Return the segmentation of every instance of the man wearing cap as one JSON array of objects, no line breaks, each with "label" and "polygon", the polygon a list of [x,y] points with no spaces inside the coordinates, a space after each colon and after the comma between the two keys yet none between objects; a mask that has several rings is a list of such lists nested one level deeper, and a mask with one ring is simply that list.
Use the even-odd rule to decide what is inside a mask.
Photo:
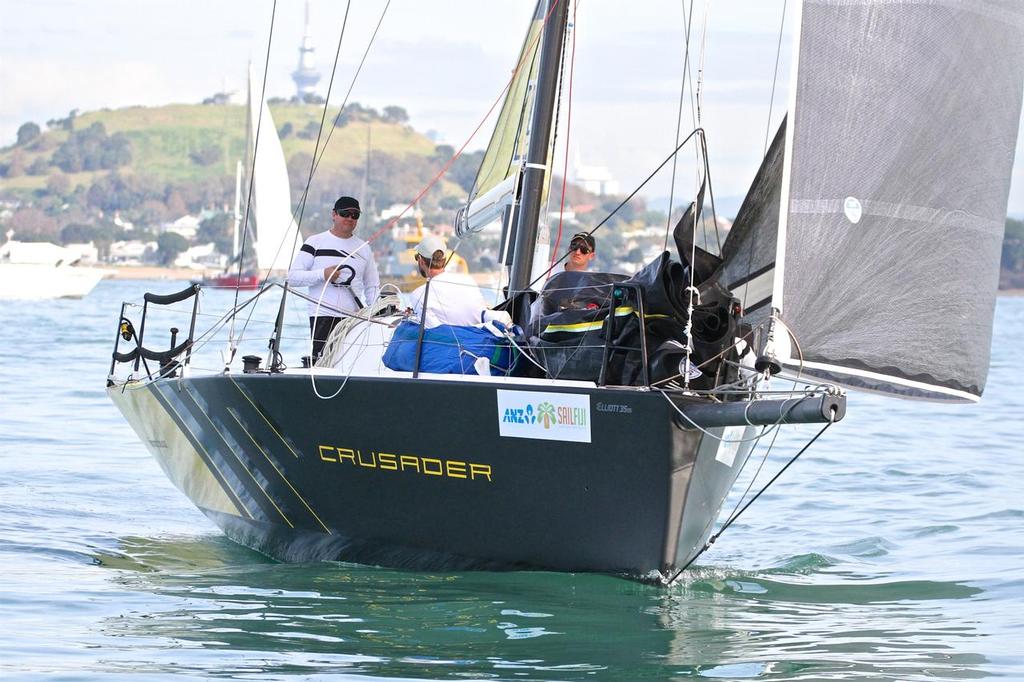
[{"label": "man wearing cap", "polygon": [[595,239],[591,234],[584,232],[573,234],[573,236],[570,242],[568,259],[563,262],[564,271],[584,271],[588,269],[591,263],[596,258]]},{"label": "man wearing cap", "polygon": [[359,203],[354,197],[342,196],[335,203],[331,216],[333,225],[329,230],[311,236],[305,241],[290,268],[287,280],[291,286],[308,286],[310,327],[313,344],[313,361],[318,360],[329,334],[336,324],[348,314],[354,313],[376,300],[380,286],[377,266],[368,242],[353,236],[361,213]]},{"label": "man wearing cap", "polygon": [[[427,233],[415,249],[415,257],[420,274],[429,280],[428,284],[424,284],[412,292],[409,299],[416,322],[423,318],[425,329],[444,325],[470,326],[484,322],[488,306],[474,280],[466,274],[445,271],[448,256],[446,243],[441,237],[432,233]],[[426,301],[426,315],[423,317],[424,297]]]}]

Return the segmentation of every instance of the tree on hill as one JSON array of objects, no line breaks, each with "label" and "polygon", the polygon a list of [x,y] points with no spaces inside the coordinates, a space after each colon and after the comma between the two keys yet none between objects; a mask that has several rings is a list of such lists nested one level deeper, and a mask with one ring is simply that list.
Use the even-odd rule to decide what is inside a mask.
[{"label": "tree on hill", "polygon": [[223,159],[223,151],[221,147],[216,145],[208,145],[199,150],[191,152],[189,156],[193,163],[200,166],[209,166],[219,162]]},{"label": "tree on hill", "polygon": [[177,257],[179,255],[187,250],[189,245],[186,239],[179,234],[171,232],[166,232],[157,237],[157,243],[158,247],[157,254],[160,263],[166,266],[172,265]]},{"label": "tree on hill", "polygon": [[104,125],[97,121],[84,130],[73,132],[63,144],[54,152],[51,162],[65,172],[75,172],[117,168],[129,164],[132,159],[131,141],[121,132],[108,137]]},{"label": "tree on hill", "polygon": [[399,106],[392,105],[384,107],[382,118],[384,122],[399,124],[406,124],[409,120],[409,116],[405,109]]},{"label": "tree on hill", "polygon": [[92,241],[96,235],[97,231],[96,226],[87,224],[75,223],[71,223],[64,226],[60,232],[61,244],[80,243],[86,243]]},{"label": "tree on hill", "polygon": [[35,159],[26,169],[27,174],[37,176],[47,175],[50,166],[46,159],[40,156]]},{"label": "tree on hill", "polygon": [[68,131],[72,131],[74,128],[74,121],[78,114],[78,109],[74,109],[69,112],[68,117],[61,119],[51,119],[46,122],[47,127],[51,129],[62,129]]},{"label": "tree on hill", "polygon": [[8,227],[13,230],[19,239],[26,241],[56,241],[59,235],[59,230],[57,221],[38,208],[32,207],[26,207],[18,210],[13,214],[8,223]]},{"label": "tree on hill", "polygon": [[231,256],[234,244],[232,215],[226,212],[216,214],[202,221],[199,226],[197,233],[197,242],[202,243],[213,242],[218,252]]},{"label": "tree on hill", "polygon": [[48,193],[61,197],[68,194],[70,187],[70,182],[66,175],[58,171],[49,174],[47,180],[46,189]]},{"label": "tree on hill", "polygon": [[19,146],[25,145],[31,142],[40,136],[41,132],[40,127],[36,124],[32,122],[26,122],[20,126],[17,132],[17,140],[16,144]]}]

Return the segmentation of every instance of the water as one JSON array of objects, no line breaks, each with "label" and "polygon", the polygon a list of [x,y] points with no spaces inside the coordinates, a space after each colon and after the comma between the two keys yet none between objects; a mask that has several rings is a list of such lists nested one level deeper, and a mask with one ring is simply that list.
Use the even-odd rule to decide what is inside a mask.
[{"label": "water", "polygon": [[[826,433],[675,587],[665,590],[606,576],[533,573],[413,573],[334,563],[279,565],[228,541],[168,482],[103,393],[119,302],[144,290],[173,291],[178,284],[108,281],[82,302],[2,303],[0,335],[4,371],[0,373],[0,678],[18,680],[108,678],[338,679],[543,680],[603,679],[849,680],[1024,679],[1020,640],[1024,631],[1024,502],[1021,497],[1024,400],[1018,380],[1018,340],[1024,336],[1024,298],[999,298],[991,376],[982,405],[947,407],[851,395],[847,419]],[[779,441],[766,468],[774,469],[818,429],[810,425]]]}]

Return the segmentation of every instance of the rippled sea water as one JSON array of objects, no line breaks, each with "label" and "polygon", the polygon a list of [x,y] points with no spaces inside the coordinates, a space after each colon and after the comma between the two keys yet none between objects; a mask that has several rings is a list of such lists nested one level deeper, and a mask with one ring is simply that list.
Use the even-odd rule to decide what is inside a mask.
[{"label": "rippled sea water", "polygon": [[[672,589],[650,587],[607,576],[542,573],[415,573],[337,563],[277,564],[226,540],[166,479],[103,392],[120,300],[179,289],[178,283],[106,281],[84,301],[3,302],[0,312],[0,678],[16,680],[109,678],[548,680],[599,679],[880,680],[1024,679],[1024,387],[1018,379],[1024,323],[1024,298],[999,298],[989,385],[981,405],[947,407],[852,394],[846,419],[828,431]],[[772,472],[818,430],[810,425],[778,440],[764,469]]]}]

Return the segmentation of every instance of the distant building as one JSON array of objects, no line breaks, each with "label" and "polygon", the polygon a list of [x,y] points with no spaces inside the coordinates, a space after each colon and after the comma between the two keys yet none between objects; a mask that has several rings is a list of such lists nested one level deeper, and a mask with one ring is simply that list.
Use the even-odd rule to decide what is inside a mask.
[{"label": "distant building", "polygon": [[298,67],[292,76],[297,88],[297,99],[301,102],[306,100],[308,95],[315,95],[314,89],[321,76],[314,66],[312,39],[309,33],[309,0],[305,4],[305,14],[304,33],[299,50],[299,60]]},{"label": "distant building", "polygon": [[158,247],[155,241],[144,242],[137,240],[119,241],[111,243],[109,262],[129,265],[138,265],[153,261]]},{"label": "distant building", "polygon": [[223,269],[227,263],[227,257],[216,251],[216,245],[212,242],[205,244],[191,247],[176,257],[174,265],[178,267],[184,267],[196,269]]},{"label": "distant building", "polygon": [[613,178],[608,168],[604,166],[588,165],[581,164],[578,153],[574,165],[574,177],[573,182],[588,192],[601,196],[618,194],[620,190],[619,182]]},{"label": "distant building", "polygon": [[161,232],[172,232],[180,235],[188,240],[192,240],[197,234],[200,221],[199,217],[188,214],[179,218],[172,222],[161,225]]}]

